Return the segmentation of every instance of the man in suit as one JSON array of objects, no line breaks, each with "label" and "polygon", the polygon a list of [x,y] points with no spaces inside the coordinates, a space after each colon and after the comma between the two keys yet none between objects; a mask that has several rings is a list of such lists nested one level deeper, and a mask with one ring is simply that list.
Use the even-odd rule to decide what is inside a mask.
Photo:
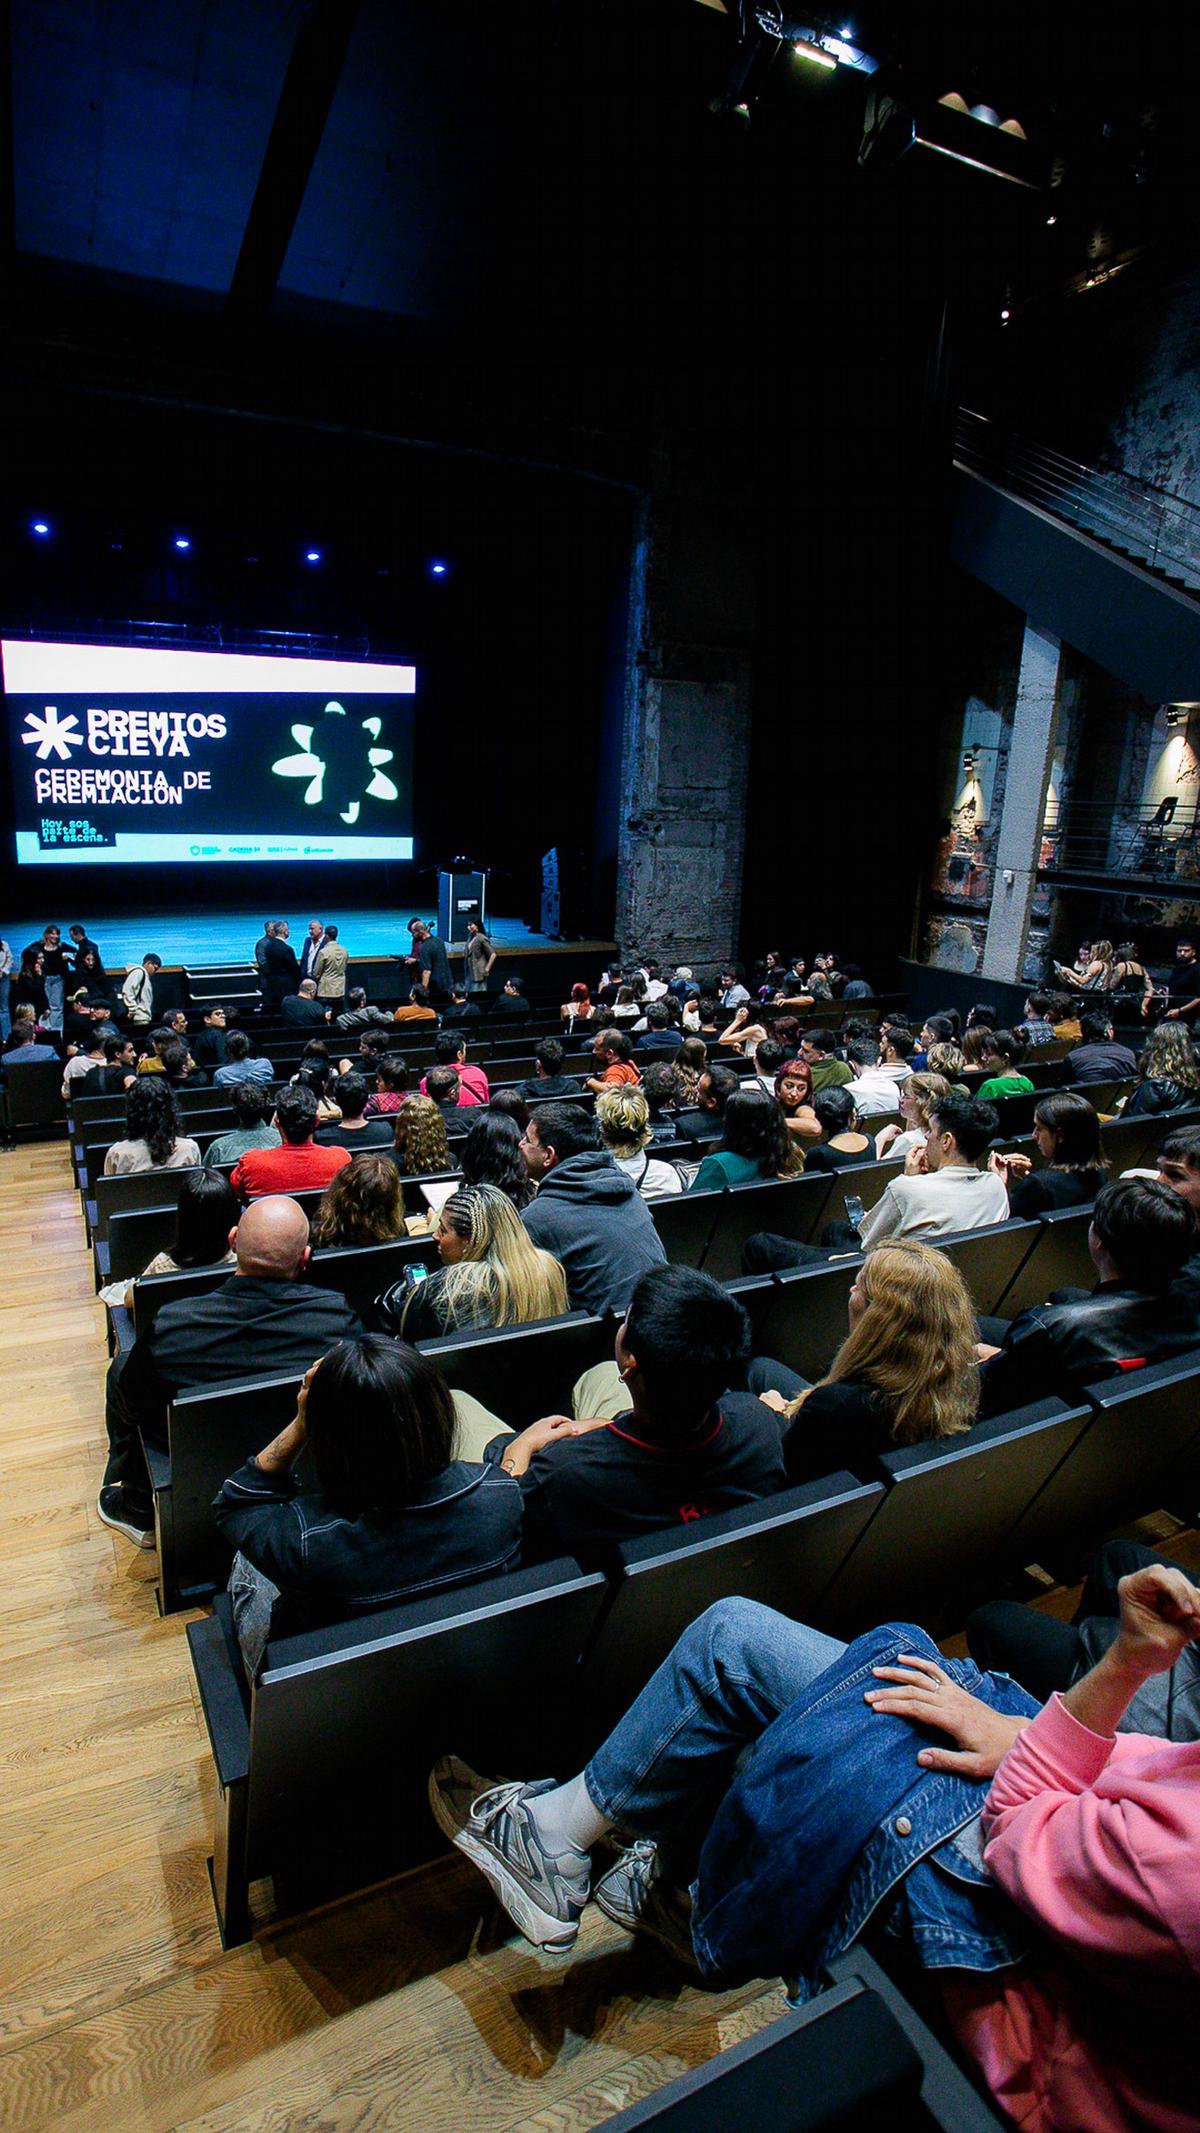
[{"label": "man in suit", "polygon": [[326,928],[323,941],[314,962],[312,973],[316,980],[317,995],[322,1001],[340,1006],[345,997],[348,953],[339,941],[337,925],[331,925]]},{"label": "man in suit", "polygon": [[268,1008],[278,1009],[284,997],[296,993],[300,980],[299,966],[294,950],[290,947],[288,921],[279,919],[270,926],[265,946],[264,1001]]},{"label": "man in suit", "polygon": [[308,1218],[294,1199],[278,1194],[249,1207],[229,1236],[237,1259],[236,1273],[214,1292],[165,1305],[132,1348],[111,1363],[105,1396],[109,1457],[97,1507],[101,1520],[140,1547],[154,1546],[152,1493],[139,1432],[153,1443],[166,1445],[167,1406],[181,1392],[267,1374],[302,1373],[340,1339],[361,1336],[362,1326],[341,1292],[317,1287],[304,1280],[310,1257]]},{"label": "man in suit", "polygon": [[311,919],[308,924],[307,933],[300,956],[300,967],[302,979],[307,979],[316,975],[315,966],[317,958],[326,937],[324,923],[317,919]]}]

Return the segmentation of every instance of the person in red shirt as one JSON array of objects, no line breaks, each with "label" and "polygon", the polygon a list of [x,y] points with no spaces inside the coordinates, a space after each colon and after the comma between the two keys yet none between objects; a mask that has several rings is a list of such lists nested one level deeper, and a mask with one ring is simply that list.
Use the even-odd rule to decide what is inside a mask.
[{"label": "person in red shirt", "polygon": [[586,1079],[585,1086],[598,1093],[607,1088],[640,1083],[640,1073],[632,1063],[632,1041],[624,1032],[610,1027],[600,1031],[593,1044],[593,1053],[598,1063],[598,1073]]},{"label": "person in red shirt", "polygon": [[[467,1039],[458,1033],[450,1031],[439,1033],[434,1042],[434,1064],[450,1066],[457,1073],[460,1086],[458,1107],[488,1105],[490,1098],[490,1088],[486,1073],[482,1067],[467,1063]],[[419,1087],[421,1095],[427,1094],[426,1078],[422,1077]]]},{"label": "person in red shirt", "polygon": [[352,1158],[344,1147],[318,1146],[312,1141],[319,1111],[314,1090],[300,1084],[282,1088],[277,1096],[274,1123],[283,1138],[280,1147],[247,1150],[233,1170],[231,1184],[242,1199],[249,1202],[269,1194],[287,1194],[324,1187]]},{"label": "person in red shirt", "polygon": [[399,1111],[409,1094],[409,1070],[406,1060],[398,1053],[387,1053],[379,1059],[376,1071],[375,1093],[368,1098],[363,1115],[367,1120]]}]

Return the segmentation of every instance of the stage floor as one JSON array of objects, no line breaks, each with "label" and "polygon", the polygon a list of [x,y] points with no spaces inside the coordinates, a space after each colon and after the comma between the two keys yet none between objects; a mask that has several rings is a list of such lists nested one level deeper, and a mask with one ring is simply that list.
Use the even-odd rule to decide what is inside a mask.
[{"label": "stage floor", "polygon": [[[142,913],[110,921],[95,920],[85,910],[79,918],[99,947],[107,968],[123,968],[153,949],[167,966],[199,967],[251,961],[266,912],[245,907],[206,914]],[[409,951],[408,919],[419,916],[434,924],[434,913],[409,907],[388,911],[326,907],[319,915],[339,926],[339,938],[352,958],[398,955]],[[563,949],[564,944],[530,930],[518,919],[493,918],[490,937],[502,951]],[[39,935],[40,926],[27,920],[0,923],[0,936],[8,940],[15,953]],[[291,943],[298,953],[306,933],[309,914],[295,916],[285,911],[277,914],[288,918]],[[591,969],[590,943],[579,943],[587,967],[581,974],[592,983],[600,973]],[[61,911],[50,913],[64,928],[75,921],[75,911],[64,903]]]}]

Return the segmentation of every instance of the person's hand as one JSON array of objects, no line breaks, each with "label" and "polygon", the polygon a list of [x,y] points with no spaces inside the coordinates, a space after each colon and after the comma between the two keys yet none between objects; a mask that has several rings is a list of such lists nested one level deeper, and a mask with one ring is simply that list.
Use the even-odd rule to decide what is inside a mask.
[{"label": "person's hand", "polygon": [[760,1401],[777,1414],[787,1414],[789,1404],[782,1394],[772,1388],[759,1394]]},{"label": "person's hand", "polygon": [[907,1151],[904,1160],[904,1174],[910,1176],[927,1174],[928,1168],[925,1145],[919,1144]]},{"label": "person's hand", "polygon": [[1029,1719],[1005,1717],[961,1687],[937,1663],[922,1657],[903,1655],[895,1667],[876,1667],[872,1671],[879,1682],[896,1684],[866,1691],[865,1700],[877,1714],[896,1716],[946,1733],[956,1745],[952,1748],[928,1747],[920,1749],[916,1760],[923,1769],[947,1773],[975,1781],[990,1780],[1019,1733],[1030,1723]]},{"label": "person's hand", "polygon": [[518,1477],[526,1473],[534,1456],[552,1443],[579,1437],[595,1429],[607,1426],[607,1417],[581,1418],[562,1415],[553,1415],[540,1419],[515,1436],[505,1448],[500,1463],[505,1472]]},{"label": "person's hand", "polygon": [[1001,1347],[983,1342],[978,1342],[974,1345],[978,1362],[983,1363],[1002,1352]]},{"label": "person's hand", "polygon": [[1148,1677],[1171,1668],[1189,1642],[1200,1639],[1200,1590],[1182,1570],[1152,1563],[1126,1576],[1119,1583],[1120,1628],[1113,1653],[1124,1665]]},{"label": "person's hand", "polygon": [[319,1361],[311,1366],[302,1379],[297,1398],[296,1411],[292,1426],[298,1431],[302,1440],[307,1438],[307,1400],[312,1383],[320,1366]]},{"label": "person's hand", "polygon": [[1167,1008],[1163,1019],[1169,1020],[1180,1019],[1182,1012],[1179,1008]]}]

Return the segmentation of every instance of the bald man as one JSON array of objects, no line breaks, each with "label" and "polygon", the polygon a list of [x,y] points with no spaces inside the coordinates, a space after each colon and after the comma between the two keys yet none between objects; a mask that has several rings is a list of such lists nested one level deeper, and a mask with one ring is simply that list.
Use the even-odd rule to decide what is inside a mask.
[{"label": "bald man", "polygon": [[208,1292],[165,1305],[127,1353],[113,1358],[105,1396],[109,1457],[98,1501],[99,1519],[141,1548],[154,1546],[152,1491],[139,1434],[165,1448],[167,1403],[181,1392],[265,1375],[299,1376],[341,1338],[361,1336],[363,1327],[340,1291],[317,1287],[306,1280],[310,1255],[308,1219],[296,1200],[277,1194],[252,1203],[228,1237],[236,1256],[236,1271]]}]

